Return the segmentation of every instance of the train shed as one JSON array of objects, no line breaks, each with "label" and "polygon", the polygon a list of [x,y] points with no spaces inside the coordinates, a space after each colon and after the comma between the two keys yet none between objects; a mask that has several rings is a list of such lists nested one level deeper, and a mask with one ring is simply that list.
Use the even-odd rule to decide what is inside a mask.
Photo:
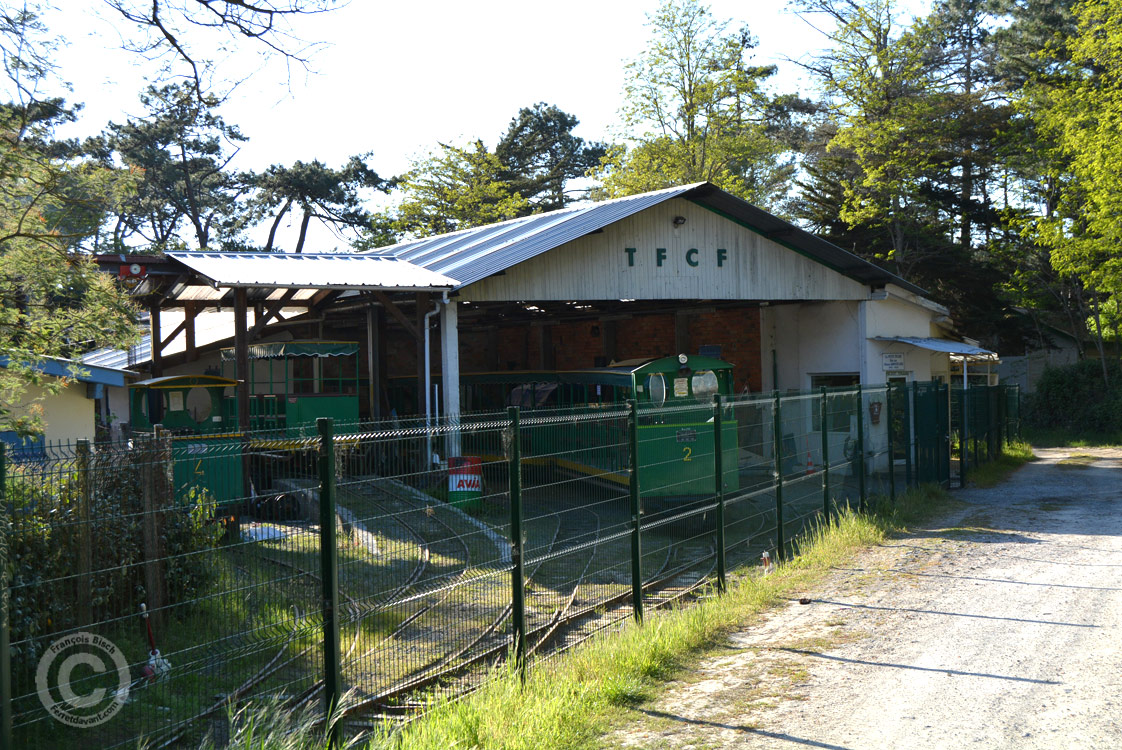
[{"label": "train shed", "polygon": [[[195,373],[225,346],[322,337],[358,343],[362,416],[376,419],[389,415],[388,391],[394,378],[424,380],[427,374],[442,374],[442,388],[425,388],[429,403],[414,404],[412,411],[454,413],[472,409],[472,403],[460,403],[459,373],[528,369],[569,369],[602,366],[621,360],[687,353],[717,356],[733,363],[735,391],[805,390],[812,387],[951,378],[952,360],[994,360],[997,355],[957,338],[947,310],[910,282],[704,182],[612,200],[587,204],[359,253],[305,255],[222,253],[170,253],[139,276],[136,292],[152,312],[150,375]],[[174,331],[159,329],[160,307],[182,306],[193,321],[203,307],[235,309],[234,332],[163,360],[159,350],[191,329],[186,317]],[[122,259],[105,255],[102,264],[115,273]]]}]

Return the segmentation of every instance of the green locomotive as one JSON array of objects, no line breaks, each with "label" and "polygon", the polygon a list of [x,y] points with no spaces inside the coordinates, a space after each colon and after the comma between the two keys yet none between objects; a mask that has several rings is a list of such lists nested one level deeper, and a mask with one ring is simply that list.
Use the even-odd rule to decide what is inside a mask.
[{"label": "green locomotive", "polygon": [[[627,419],[619,415],[632,398],[638,405],[638,476],[644,501],[660,500],[670,504],[714,495],[714,419],[712,399],[715,394],[732,395],[732,364],[713,357],[681,354],[675,357],[645,358],[616,362],[607,367],[561,371],[505,371],[460,375],[461,405],[465,412],[491,412],[517,405],[522,412],[522,456],[529,465],[548,465],[626,487],[629,483]],[[729,409],[722,420],[723,487],[730,492],[739,489],[737,427]],[[415,397],[415,378],[394,378],[390,388],[391,403],[406,409]],[[474,442],[465,434],[464,453],[480,455],[487,461],[501,460],[502,446]],[[551,420],[560,416],[589,419]]]}]

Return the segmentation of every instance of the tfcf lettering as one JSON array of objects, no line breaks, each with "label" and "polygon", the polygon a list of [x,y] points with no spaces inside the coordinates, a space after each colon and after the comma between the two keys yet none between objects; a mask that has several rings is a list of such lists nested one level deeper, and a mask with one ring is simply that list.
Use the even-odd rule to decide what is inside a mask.
[{"label": "tfcf lettering", "polygon": [[[728,257],[727,248],[718,248],[713,251],[702,251],[696,248],[690,248],[683,251],[674,251],[683,253],[686,264],[692,267],[699,267],[702,258],[715,258],[717,267],[723,267]],[[663,267],[668,258],[668,250],[664,248],[654,248],[652,251],[656,266]],[[627,256],[627,263],[628,267],[634,267],[637,253],[639,252],[637,248],[624,248]]]}]

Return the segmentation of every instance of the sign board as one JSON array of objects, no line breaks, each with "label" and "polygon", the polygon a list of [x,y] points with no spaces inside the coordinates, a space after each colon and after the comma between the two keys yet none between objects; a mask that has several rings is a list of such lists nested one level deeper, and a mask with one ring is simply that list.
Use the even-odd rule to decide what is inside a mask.
[{"label": "sign board", "polygon": [[882,353],[882,371],[903,371],[905,368],[905,354],[902,352],[891,352],[887,353]]},{"label": "sign board", "polygon": [[674,378],[674,396],[678,398],[684,398],[688,397],[688,378]]}]

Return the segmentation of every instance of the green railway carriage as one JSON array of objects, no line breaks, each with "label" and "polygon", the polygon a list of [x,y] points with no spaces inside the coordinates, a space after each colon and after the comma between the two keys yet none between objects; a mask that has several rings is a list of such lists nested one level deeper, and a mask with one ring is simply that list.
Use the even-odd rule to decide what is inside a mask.
[{"label": "green railway carriage", "polygon": [[[138,433],[151,432],[158,423],[170,432],[176,498],[191,500],[194,490],[203,490],[223,505],[268,488],[274,469],[305,444],[306,439],[316,435],[316,418],[329,416],[336,420],[336,434],[343,445],[352,442],[359,425],[358,343],[318,340],[262,343],[249,346],[247,374],[238,375],[232,348],[221,351],[222,365],[230,377],[207,374],[172,375],[146,380],[130,385],[130,425]],[[236,376],[248,380],[248,424],[239,424]]]},{"label": "green railway carriage", "polygon": [[[524,421],[522,454],[527,464],[546,464],[624,486],[629,483],[626,419],[595,419],[600,414],[618,413],[628,400],[635,399],[638,405],[639,483],[644,500],[671,503],[713,496],[714,488],[714,428],[712,396],[732,394],[732,364],[713,357],[682,355],[675,357],[645,358],[616,362],[607,367],[565,371],[512,371],[460,374],[461,405],[465,411],[494,411],[511,406],[520,406]],[[723,483],[727,492],[739,489],[737,428],[729,410],[722,422]],[[395,378],[390,387],[391,402],[406,408],[415,399],[415,378]],[[462,450],[494,460],[500,458],[501,446],[465,442]],[[560,426],[535,426],[535,419],[561,415],[590,417]]]}]

